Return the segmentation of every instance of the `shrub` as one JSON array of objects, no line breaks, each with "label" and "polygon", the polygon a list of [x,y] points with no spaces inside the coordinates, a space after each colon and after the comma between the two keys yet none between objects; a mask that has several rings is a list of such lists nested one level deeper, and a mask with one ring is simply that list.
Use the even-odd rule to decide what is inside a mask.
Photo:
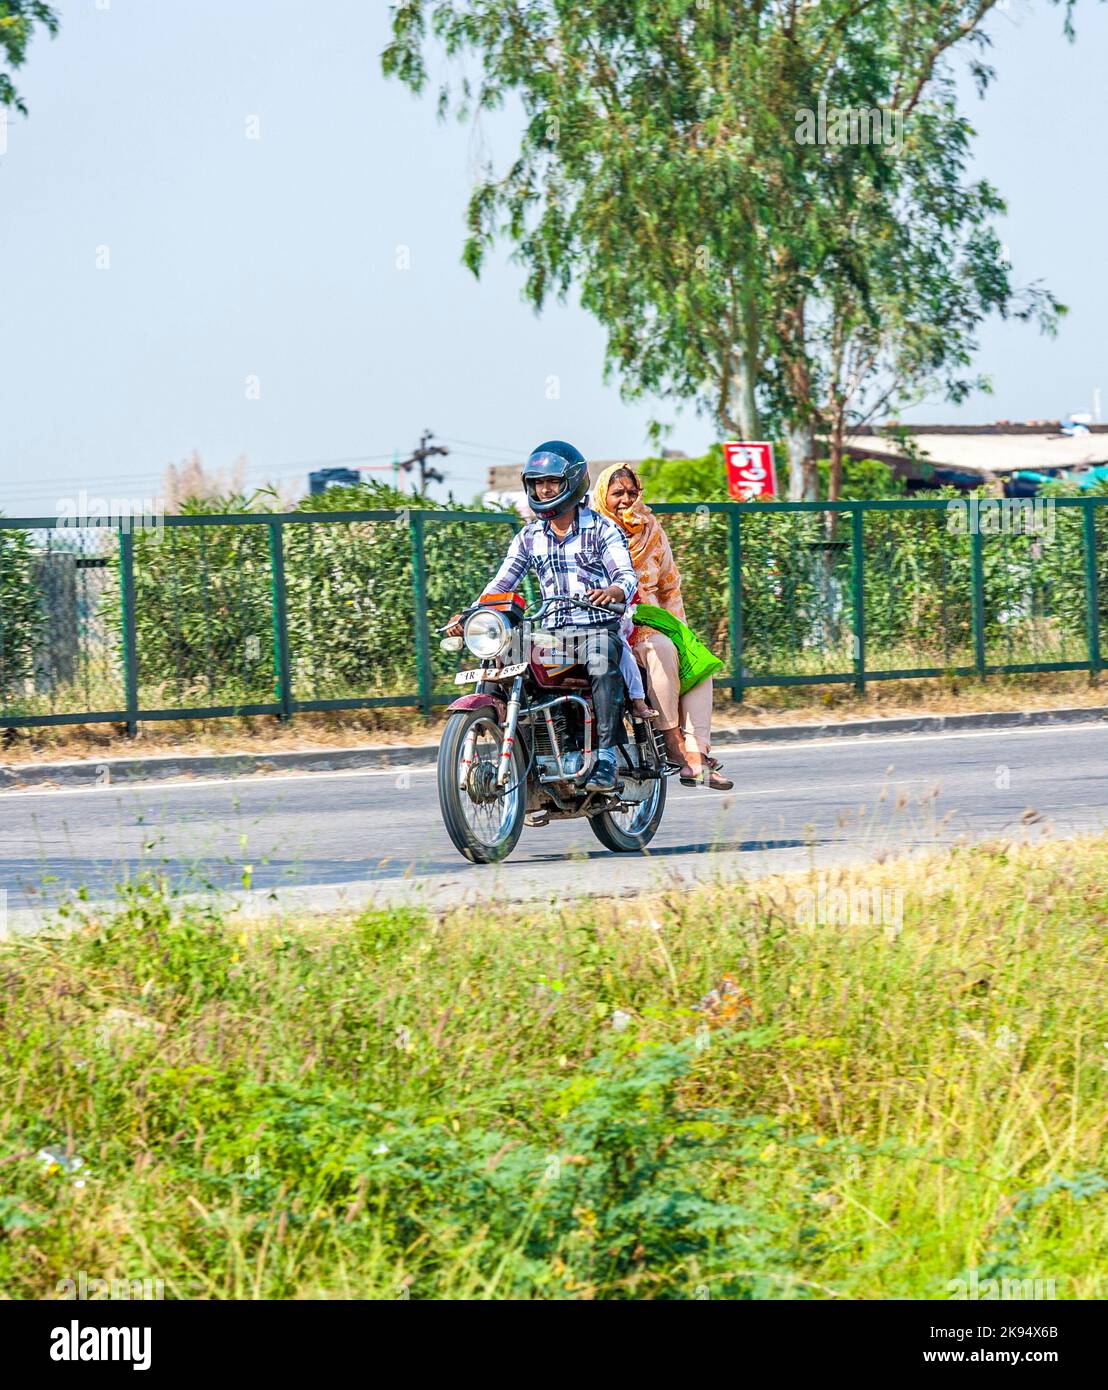
[{"label": "shrub", "polygon": [[40,630],[40,621],[34,576],[35,552],[31,533],[27,530],[3,529],[0,518],[0,706],[10,706],[22,697],[35,669],[36,644]]}]

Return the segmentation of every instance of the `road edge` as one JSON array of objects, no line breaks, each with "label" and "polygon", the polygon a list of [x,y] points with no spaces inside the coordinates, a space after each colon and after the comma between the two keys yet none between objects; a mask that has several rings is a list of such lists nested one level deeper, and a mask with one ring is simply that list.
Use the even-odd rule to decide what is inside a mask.
[{"label": "road edge", "polygon": [[[329,750],[91,759],[23,765],[0,765],[0,791],[25,789],[34,786],[89,787],[201,777],[227,779],[285,771],[330,772],[368,768],[412,767],[435,763],[438,743],[363,746]],[[1108,721],[1108,705],[1053,709],[928,715],[828,722],[744,727],[716,732],[713,747],[873,736],[943,733],[970,730],[1072,725]]]}]

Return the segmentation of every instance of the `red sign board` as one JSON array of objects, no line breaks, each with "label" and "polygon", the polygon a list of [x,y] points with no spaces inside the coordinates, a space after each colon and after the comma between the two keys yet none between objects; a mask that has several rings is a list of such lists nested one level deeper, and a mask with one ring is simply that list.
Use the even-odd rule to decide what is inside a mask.
[{"label": "red sign board", "polygon": [[757,497],[773,497],[777,495],[777,489],[772,442],[726,442],[723,446],[730,495],[742,501],[748,501]]}]

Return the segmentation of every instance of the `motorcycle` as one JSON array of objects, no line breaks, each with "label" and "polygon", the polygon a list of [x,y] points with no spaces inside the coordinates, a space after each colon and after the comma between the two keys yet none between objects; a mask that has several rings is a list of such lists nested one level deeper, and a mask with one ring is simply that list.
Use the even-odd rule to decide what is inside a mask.
[{"label": "motorcycle", "polygon": [[504,859],[514,848],[525,824],[536,828],[558,820],[586,818],[598,841],[616,854],[644,851],[658,830],[666,800],[666,779],[678,770],[667,762],[664,741],[649,722],[635,716],[626,698],[617,731],[617,782],[613,792],[590,791],[584,786],[595,765],[593,700],[587,670],[579,660],[557,661],[558,634],[535,626],[561,605],[619,616],[624,605],[597,606],[582,599],[547,598],[528,614],[523,595],[487,594],[461,614],[463,637],[447,637],[440,645],[445,651],[467,650],[481,665],[457,673],[455,683],[477,687],[451,704],[438,755],[438,794],[443,821],[454,846],[471,862],[490,863]]}]

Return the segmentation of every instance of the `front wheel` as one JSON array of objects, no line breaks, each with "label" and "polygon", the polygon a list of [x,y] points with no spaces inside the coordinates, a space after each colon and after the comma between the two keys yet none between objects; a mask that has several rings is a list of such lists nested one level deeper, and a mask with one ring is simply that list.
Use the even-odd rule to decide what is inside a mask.
[{"label": "front wheel", "polygon": [[515,846],[522,831],[526,806],[526,763],[520,741],[515,742],[508,785],[503,791],[496,788],[496,775],[504,732],[491,709],[457,711],[448,718],[440,744],[437,768],[440,809],[450,839],[463,856],[475,863],[494,863],[506,857]]},{"label": "front wheel", "polygon": [[[659,826],[665,806],[667,787],[665,778],[660,776],[638,782],[621,769],[624,780],[623,798],[629,804],[626,810],[598,812],[589,817],[589,824],[598,840],[609,850],[619,853],[641,852],[649,845]],[[637,743],[628,743],[633,761],[638,766],[643,747]],[[651,770],[660,772],[660,760],[646,752],[646,763]]]}]

